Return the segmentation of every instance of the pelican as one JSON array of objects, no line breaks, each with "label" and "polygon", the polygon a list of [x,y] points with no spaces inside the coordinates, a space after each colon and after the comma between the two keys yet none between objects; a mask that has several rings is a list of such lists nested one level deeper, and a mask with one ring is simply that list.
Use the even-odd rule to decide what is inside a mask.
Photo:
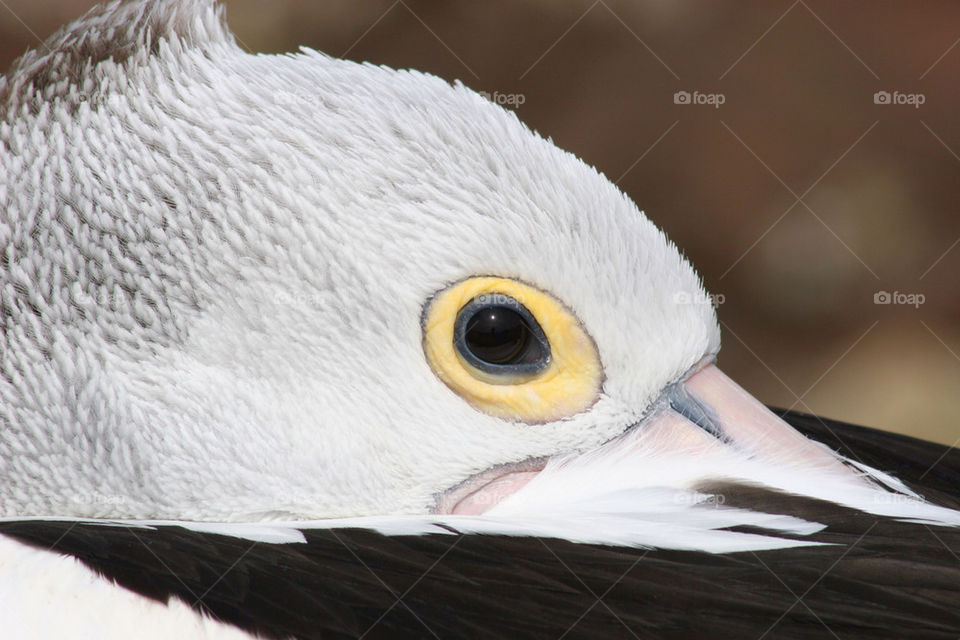
[{"label": "pelican", "polygon": [[0,82],[0,609],[4,637],[15,638],[702,637],[956,638],[960,630],[960,454],[938,445],[792,412],[773,413],[715,365],[721,339],[715,310],[695,269],[645,214],[603,175],[526,127],[515,115],[465,87],[419,72],[339,60],[309,49],[288,55],[252,55],[239,48],[212,0],[137,0],[98,7],[17,60]]}]

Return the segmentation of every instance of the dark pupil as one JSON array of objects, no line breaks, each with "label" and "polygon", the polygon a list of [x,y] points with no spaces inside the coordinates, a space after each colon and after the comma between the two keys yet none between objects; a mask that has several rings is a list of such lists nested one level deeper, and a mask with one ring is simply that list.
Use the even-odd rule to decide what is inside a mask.
[{"label": "dark pupil", "polygon": [[466,327],[465,338],[466,344],[474,356],[483,361],[493,364],[509,364],[522,353],[530,338],[530,332],[523,317],[511,308],[500,306],[491,306],[484,308],[471,317]]}]

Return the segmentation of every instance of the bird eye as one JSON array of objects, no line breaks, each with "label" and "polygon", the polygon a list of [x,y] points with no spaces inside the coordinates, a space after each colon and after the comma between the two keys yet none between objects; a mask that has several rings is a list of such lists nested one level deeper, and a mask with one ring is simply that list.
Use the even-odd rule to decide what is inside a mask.
[{"label": "bird eye", "polygon": [[544,422],[558,419],[588,409],[599,396],[603,373],[596,347],[575,316],[551,295],[518,281],[492,277],[476,277],[459,282],[435,294],[426,304],[423,315],[424,351],[430,367],[445,384],[479,410],[502,418],[527,422]]},{"label": "bird eye", "polygon": [[515,382],[524,377],[529,378],[545,370],[550,362],[550,345],[542,329],[530,312],[518,300],[503,294],[481,294],[460,309],[454,324],[454,345],[459,355],[469,364],[491,377],[490,382],[495,383]]}]

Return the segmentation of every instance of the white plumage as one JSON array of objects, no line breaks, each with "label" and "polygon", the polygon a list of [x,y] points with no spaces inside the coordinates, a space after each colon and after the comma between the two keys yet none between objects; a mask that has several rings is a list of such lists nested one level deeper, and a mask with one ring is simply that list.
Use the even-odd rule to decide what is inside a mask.
[{"label": "white plumage", "polygon": [[[603,176],[523,127],[514,115],[470,91],[427,75],[338,60],[307,50],[291,56],[253,56],[242,51],[222,25],[221,9],[204,0],[109,4],[19,60],[0,88],[5,104],[2,207],[4,344],[0,370],[0,503],[4,516],[61,516],[222,521],[293,520],[428,513],[444,491],[488,467],[594,449],[644,418],[661,390],[718,350],[717,322],[711,305],[681,303],[707,299],[693,270],[643,214]],[[518,278],[555,294],[578,316],[597,344],[605,375],[602,395],[592,409],[553,423],[524,425],[482,414],[445,387],[424,362],[420,321],[424,301],[448,284],[479,273]],[[720,475],[758,481],[745,470],[765,461],[713,440],[706,451],[689,451],[675,441],[641,433],[633,460],[589,466],[591,496],[576,508],[595,511],[605,491],[668,487],[690,505],[696,483]],[[573,506],[540,499],[515,512],[528,528],[539,507],[550,520]],[[789,478],[811,479],[773,463],[768,470],[789,491],[801,491]],[[620,509],[640,513],[644,501],[634,494]],[[608,527],[594,528],[593,539],[621,539]],[[663,496],[655,492],[651,509],[658,514]]]},{"label": "white plumage", "polygon": [[[440,491],[493,464],[594,447],[635,423],[661,389],[719,346],[716,321],[709,305],[674,305],[677,291],[702,299],[699,279],[677,251],[622,193],[590,167],[527,130],[513,115],[469,90],[427,75],[337,60],[309,50],[289,57],[244,54],[221,25],[219,11],[206,1],[167,1],[113,6],[79,23],[18,63],[0,88],[5,104],[1,242],[6,247],[0,284],[6,320],[0,381],[0,504],[7,515],[37,514],[246,520],[267,517],[343,516],[426,511]],[[552,292],[579,316],[598,346],[607,376],[603,395],[590,412],[552,424],[526,428],[479,413],[444,387],[422,358],[420,316],[425,299],[447,284],[478,273],[515,277]]]},{"label": "white plumage", "polygon": [[[673,417],[661,397],[712,360],[719,348],[718,322],[707,298],[696,273],[664,235],[606,177],[527,129],[514,115],[465,88],[425,74],[338,60],[310,50],[280,57],[243,53],[222,24],[222,10],[206,0],[113,3],[90,14],[19,60],[0,82],[0,322],[0,514],[12,520],[47,517],[202,521],[193,528],[281,544],[302,544],[301,528],[360,526],[390,533],[472,532],[563,537],[573,541],[720,552],[802,547],[823,523],[718,504],[698,488],[711,481],[737,482],[825,500],[880,516],[947,526],[960,525],[960,513],[928,503],[896,479],[801,440],[773,416],[757,418],[767,431],[717,438]],[[524,424],[479,412],[440,380],[424,358],[422,317],[425,303],[450,284],[483,274],[529,283],[562,301],[593,339],[603,367],[602,393],[589,409],[553,422]],[[19,612],[23,630],[42,619],[45,606],[108,607],[127,606],[136,596],[108,586],[71,558],[61,558],[0,538],[0,608]],[[434,513],[450,490],[487,469],[542,459],[536,478],[479,517]],[[167,634],[236,633],[182,611],[142,602],[131,615],[187,626]],[[38,606],[20,586],[26,581],[46,599]]]}]

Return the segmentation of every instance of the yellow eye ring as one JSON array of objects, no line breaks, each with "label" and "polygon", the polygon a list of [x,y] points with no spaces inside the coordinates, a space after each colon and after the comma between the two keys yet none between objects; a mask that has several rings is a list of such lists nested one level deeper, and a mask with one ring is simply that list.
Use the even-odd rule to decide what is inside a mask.
[{"label": "yellow eye ring", "polygon": [[[439,292],[426,305],[423,321],[423,345],[426,358],[432,370],[446,385],[477,409],[501,418],[526,422],[548,422],[584,411],[598,399],[603,378],[603,370],[595,344],[572,313],[549,294],[515,280],[493,277],[474,277],[457,283]],[[512,368],[495,365],[485,367],[462,348],[462,313],[486,302],[502,311],[505,306],[520,304],[516,314],[534,320],[529,330],[534,337],[532,361]],[[546,340],[545,350],[538,348],[535,341]]]}]

